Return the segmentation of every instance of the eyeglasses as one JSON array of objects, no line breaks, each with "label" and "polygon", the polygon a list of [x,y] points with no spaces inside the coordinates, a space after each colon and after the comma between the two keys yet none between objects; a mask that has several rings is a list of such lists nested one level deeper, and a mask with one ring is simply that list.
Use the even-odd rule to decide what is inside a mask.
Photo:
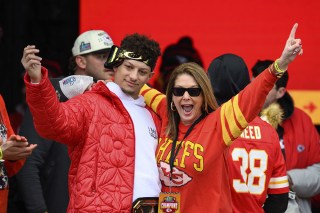
[{"label": "eyeglasses", "polygon": [[185,94],[186,90],[190,96],[195,97],[199,96],[202,90],[200,89],[202,88],[186,88],[174,87],[173,90],[173,94],[176,96],[183,96]]}]

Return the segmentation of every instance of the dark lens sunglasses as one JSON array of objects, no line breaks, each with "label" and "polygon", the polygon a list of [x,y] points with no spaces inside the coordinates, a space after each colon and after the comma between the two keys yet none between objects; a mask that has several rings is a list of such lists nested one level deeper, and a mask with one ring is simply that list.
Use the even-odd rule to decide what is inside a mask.
[{"label": "dark lens sunglasses", "polygon": [[174,87],[173,90],[173,94],[176,96],[183,96],[185,94],[186,90],[190,96],[195,97],[199,96],[202,90],[200,89],[202,88],[180,88]]}]

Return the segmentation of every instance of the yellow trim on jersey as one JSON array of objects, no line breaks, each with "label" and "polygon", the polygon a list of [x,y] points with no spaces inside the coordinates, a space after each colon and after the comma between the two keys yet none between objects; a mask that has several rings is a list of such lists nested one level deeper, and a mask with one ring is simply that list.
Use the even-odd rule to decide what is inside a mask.
[{"label": "yellow trim on jersey", "polygon": [[148,89],[150,89],[150,87],[146,84],[144,84],[140,91],[140,94],[144,91]]},{"label": "yellow trim on jersey", "polygon": [[[221,122],[222,132],[223,140],[226,145],[230,145],[231,143],[231,139],[226,128],[225,119],[225,112],[226,104],[224,104],[223,106],[222,104],[220,116]],[[228,100],[227,104],[229,102]]]},{"label": "yellow trim on jersey", "polygon": [[227,104],[225,111],[226,119],[232,135],[234,137],[236,137],[241,134],[242,131],[241,130],[238,126],[235,119],[237,118],[235,118],[234,109],[233,111],[234,107],[234,106],[230,105],[232,104]]},{"label": "yellow trim on jersey", "polygon": [[[222,131],[223,139],[226,145],[230,145],[232,141],[231,137],[228,132],[226,126],[225,120],[226,120],[229,127],[230,132],[233,138],[235,138],[239,136],[242,132],[242,131],[247,125],[248,124],[239,107],[238,102],[238,95],[235,96],[235,97],[224,104],[222,105],[221,112],[221,118]],[[238,128],[237,122],[239,123],[242,128]]]},{"label": "yellow trim on jersey", "polygon": [[271,178],[269,183],[268,188],[272,189],[281,188],[288,187],[289,185],[287,176],[281,176],[283,177]]},{"label": "yellow trim on jersey", "polygon": [[236,117],[237,120],[242,128],[244,128],[248,125],[248,121],[247,123],[246,119],[242,113],[242,112],[239,107],[238,100],[238,95],[236,95],[233,99],[233,105]]},{"label": "yellow trim on jersey", "polygon": [[145,100],[145,101],[148,106],[152,108],[153,111],[157,113],[157,108],[159,104],[166,96],[155,89],[150,88],[149,86],[145,84],[142,88],[140,92],[141,93],[147,90],[149,90],[143,95]]}]

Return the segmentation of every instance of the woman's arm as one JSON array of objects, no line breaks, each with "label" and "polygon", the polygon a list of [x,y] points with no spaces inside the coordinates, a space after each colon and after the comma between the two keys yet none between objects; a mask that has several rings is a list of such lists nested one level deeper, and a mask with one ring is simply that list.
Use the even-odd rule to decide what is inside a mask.
[{"label": "woman's arm", "polygon": [[160,92],[155,89],[152,88],[147,85],[144,85],[141,90],[140,93],[144,98],[147,105],[157,114],[158,114],[161,119],[164,117],[162,116],[167,116],[167,111],[166,104],[167,106],[166,100],[166,96]]},{"label": "woman's arm", "polygon": [[286,71],[288,66],[296,57],[298,55],[302,54],[302,47],[300,39],[295,39],[295,34],[298,26],[299,25],[295,24],[292,29],[285,45],[284,49],[280,58],[276,60],[273,64],[262,73],[251,83],[243,90],[240,93],[224,104],[222,105],[220,114],[222,131],[223,138],[224,142],[228,145],[241,134],[242,130],[247,127],[248,123],[252,121],[260,112],[265,101],[266,97],[269,92],[273,87],[277,79]]}]

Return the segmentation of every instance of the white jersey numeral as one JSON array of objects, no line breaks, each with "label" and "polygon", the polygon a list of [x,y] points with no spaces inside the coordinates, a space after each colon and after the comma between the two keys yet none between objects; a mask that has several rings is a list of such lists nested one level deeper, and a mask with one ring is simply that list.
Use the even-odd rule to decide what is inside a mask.
[{"label": "white jersey numeral", "polygon": [[247,149],[241,148],[235,148],[232,152],[232,157],[233,161],[241,161],[240,171],[243,179],[233,179],[233,187],[237,193],[249,193],[258,195],[262,194],[265,189],[266,176],[265,171],[267,170],[268,154],[263,150],[250,150],[248,154]]}]

